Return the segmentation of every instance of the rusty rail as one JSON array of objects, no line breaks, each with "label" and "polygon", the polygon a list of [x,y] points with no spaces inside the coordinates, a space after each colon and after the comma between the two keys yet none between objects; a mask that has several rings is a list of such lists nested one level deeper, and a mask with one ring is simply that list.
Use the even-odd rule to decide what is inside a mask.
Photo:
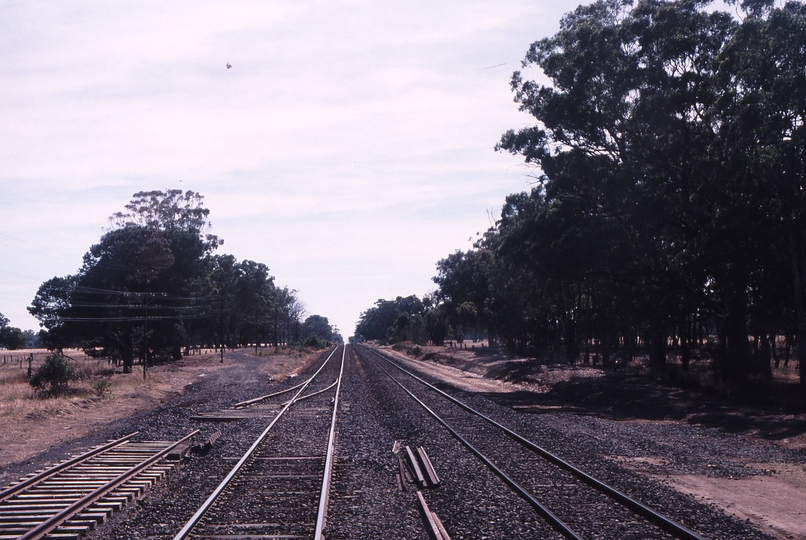
[{"label": "rusty rail", "polygon": [[[36,540],[44,538],[69,522],[80,514],[87,516],[85,510],[146,472],[169,454],[173,449],[198,433],[197,429],[180,440],[165,446],[163,442],[151,442],[146,445],[163,447],[156,452],[147,451],[151,454],[108,481],[104,480],[110,476],[110,472],[122,468],[119,464],[115,467],[100,467],[98,471],[82,481],[82,486],[92,490],[83,495],[76,494],[79,498],[71,502],[66,500],[67,506],[60,508],[63,498],[55,497],[53,504],[55,513],[47,517],[17,537],[17,540]],[[32,496],[31,489],[37,489],[44,482],[52,483],[55,476],[63,472],[69,473],[72,468],[85,462],[90,462],[94,458],[103,458],[104,453],[126,447],[132,434],[69,460],[22,482],[4,491],[5,497],[4,502],[11,505],[15,514],[24,513],[28,505],[15,503],[13,497],[17,495]],[[44,493],[33,496],[34,509],[41,509],[41,501],[46,501],[54,487],[47,486]],[[140,446],[135,450],[125,451],[123,455],[106,459],[133,461],[136,454],[145,452]],[[131,443],[134,445],[142,445],[147,443]],[[86,521],[92,521],[94,517],[89,517]],[[95,488],[91,488],[99,484],[103,484]]]}]

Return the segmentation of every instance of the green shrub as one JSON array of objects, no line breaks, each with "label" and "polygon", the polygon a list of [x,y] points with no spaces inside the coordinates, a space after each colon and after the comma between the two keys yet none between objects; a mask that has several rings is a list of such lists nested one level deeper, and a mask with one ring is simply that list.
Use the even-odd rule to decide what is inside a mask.
[{"label": "green shrub", "polygon": [[106,398],[111,397],[112,391],[112,384],[110,380],[103,378],[93,383],[93,388],[96,393],[99,397]]},{"label": "green shrub", "polygon": [[55,352],[47,355],[45,359],[30,379],[29,382],[37,392],[49,393],[55,395],[62,393],[67,389],[70,381],[75,381],[78,377],[75,368],[63,354]]},{"label": "green shrub", "polygon": [[310,335],[303,343],[304,346],[313,348],[318,350],[330,346],[329,342],[316,335]]}]

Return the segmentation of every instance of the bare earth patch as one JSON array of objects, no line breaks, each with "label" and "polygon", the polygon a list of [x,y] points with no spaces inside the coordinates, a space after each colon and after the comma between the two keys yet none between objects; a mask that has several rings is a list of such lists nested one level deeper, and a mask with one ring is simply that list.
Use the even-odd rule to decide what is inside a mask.
[{"label": "bare earth patch", "polygon": [[748,463],[749,468],[762,471],[766,474],[737,478],[710,477],[704,475],[680,474],[673,469],[665,459],[654,457],[633,457],[615,456],[613,459],[629,470],[646,475],[679,491],[688,494],[705,503],[717,506],[725,513],[743,521],[748,521],[767,534],[782,539],[806,539],[806,465],[782,463]]},{"label": "bare earth patch", "polygon": [[[549,391],[557,383],[575,379],[598,378],[603,376],[602,370],[586,366],[574,365],[553,365],[537,364],[532,358],[513,357],[498,350],[491,350],[482,343],[468,344],[466,348],[426,346],[422,347],[418,367],[426,363],[433,366],[454,368],[468,377],[500,383],[515,383],[507,385],[503,384],[499,387],[505,391],[518,391],[527,390],[540,393]],[[387,352],[393,353],[404,359],[412,359],[400,352],[388,348]]]},{"label": "bare earth patch", "polygon": [[[551,410],[578,411],[638,427],[642,424],[672,422],[712,427],[744,437],[750,442],[763,439],[795,451],[806,449],[806,415],[788,415],[728,405],[693,393],[638,382],[627,390],[618,387],[609,394],[603,389],[613,385],[605,380],[606,373],[599,369],[581,366],[539,365],[533,359],[513,358],[478,347],[471,349],[468,343],[468,349],[441,347],[425,347],[421,356],[415,359],[397,351],[387,350],[405,363],[467,391],[497,393],[512,409],[530,412]],[[647,476],[720,509],[725,513],[747,521],[763,532],[777,538],[806,540],[806,465],[799,463],[741,463],[749,470],[760,471],[740,478],[728,478],[677,470],[666,459],[655,456],[610,456],[626,468]],[[579,389],[552,394],[552,389],[569,386],[579,382]],[[525,390],[537,398],[546,395],[546,400],[521,398]],[[513,401],[507,402],[507,395],[513,396]],[[636,396],[631,400],[624,395]]]},{"label": "bare earth patch", "polygon": [[720,507],[728,514],[750,522],[766,533],[781,539],[806,539],[806,467],[799,465],[771,463],[769,464],[755,464],[756,467],[765,468],[776,471],[770,476],[755,476],[739,479],[712,478],[696,475],[673,475],[660,479],[679,491]]}]

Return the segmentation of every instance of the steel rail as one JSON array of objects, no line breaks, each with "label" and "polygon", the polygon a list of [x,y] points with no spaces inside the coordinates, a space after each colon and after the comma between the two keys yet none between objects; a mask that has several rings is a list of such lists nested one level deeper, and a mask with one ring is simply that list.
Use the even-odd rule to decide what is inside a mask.
[{"label": "steel rail", "polygon": [[337,414],[341,384],[345,361],[347,345],[344,345],[341,365],[338,378],[336,391],[334,399],[333,410],[327,449],[325,467],[321,490],[314,537],[315,540],[324,540],[323,532],[329,499],[330,481],[332,473],[335,444],[335,431]]},{"label": "steel rail", "polygon": [[298,402],[314,397],[327,391],[331,389],[339,383],[338,379],[328,386],[322,389],[303,396],[298,397],[293,401]]},{"label": "steel rail", "polygon": [[498,476],[515,492],[537,511],[537,513],[547,521],[551,527],[567,538],[574,540],[582,540],[582,538],[549,509],[539,501],[524,488],[497,466],[486,456],[476,448],[436,413],[432,410],[382,366],[373,359],[374,364],[385,373],[402,389],[432,416],[436,420]]},{"label": "steel rail", "polygon": [[[242,409],[252,404],[268,399],[268,398],[287,393],[306,384],[307,381],[288,389],[265,396],[260,397],[233,405],[233,410]],[[315,396],[325,392],[336,386],[338,381],[335,381],[325,388],[303,396],[295,398],[292,401],[298,402]],[[283,406],[290,402],[285,402],[280,405]]]},{"label": "steel rail", "polygon": [[320,367],[301,387],[291,401],[287,402],[277,415],[258,437],[246,452],[217,487],[177,534],[174,536],[173,540],[184,540],[201,519],[236,476],[247,462],[254,454],[259,446],[268,435],[270,431],[279,420],[291,406],[309,383],[323,370],[339,347],[334,348]]},{"label": "steel rail", "polygon": [[237,403],[232,406],[232,408],[240,408],[269,399],[269,398],[288,393],[306,384],[309,381],[306,381],[301,383],[290,388],[286,389],[266,395],[255,398]]},{"label": "steel rail", "polygon": [[17,540],[37,540],[43,538],[53,530],[125,483],[161,459],[177,446],[197,434],[200,430],[195,430],[186,436],[123,473],[103,486],[88,494],[42,523],[20,536]]},{"label": "steel rail", "polygon": [[443,391],[373,350],[368,348],[367,349],[401,371],[453,402],[465,410],[480,417],[492,425],[500,429],[509,437],[561,468],[570,472],[584,482],[621,503],[640,515],[655,523],[660,528],[680,538],[687,540],[706,540],[703,536],[663,515],[615,488],[595,478],[573,465],[478,411]]},{"label": "steel rail", "polygon": [[105,451],[125,443],[140,432],[134,432],[130,434],[93,449],[85,453],[58,464],[53,467],[20,482],[0,492],[0,502],[4,501],[34,484],[51,477],[60,472]]}]

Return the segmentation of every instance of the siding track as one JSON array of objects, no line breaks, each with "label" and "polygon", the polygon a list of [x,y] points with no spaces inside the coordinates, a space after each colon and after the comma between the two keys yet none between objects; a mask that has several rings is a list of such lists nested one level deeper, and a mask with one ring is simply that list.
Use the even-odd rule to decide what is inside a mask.
[{"label": "siding track", "polygon": [[106,520],[111,513],[142,494],[147,489],[167,474],[179,461],[166,461],[167,454],[199,432],[195,431],[176,442],[160,441],[132,442],[133,433],[26,478],[0,492],[0,540],[12,539],[29,540],[44,538],[75,539]]}]

